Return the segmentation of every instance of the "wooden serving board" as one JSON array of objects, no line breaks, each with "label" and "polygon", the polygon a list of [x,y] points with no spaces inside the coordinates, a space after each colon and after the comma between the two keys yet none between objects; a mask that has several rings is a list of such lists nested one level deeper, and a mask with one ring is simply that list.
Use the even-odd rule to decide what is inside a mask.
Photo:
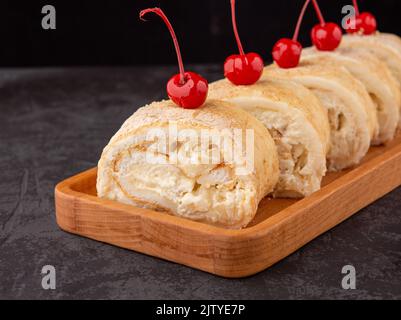
[{"label": "wooden serving board", "polygon": [[113,201],[101,199],[96,196],[96,167],[67,179],[56,186],[55,195],[57,223],[65,231],[172,261],[225,277],[245,277],[263,270],[292,253],[316,237],[340,223],[361,209],[392,190],[401,184],[401,134],[389,144],[379,147],[372,147],[362,163],[358,167],[337,173],[329,173],[324,179],[322,189],[310,196],[301,200],[279,199],[265,199],[260,203],[257,215],[247,228],[240,230],[229,230],[192,221],[166,214],[122,204]]}]

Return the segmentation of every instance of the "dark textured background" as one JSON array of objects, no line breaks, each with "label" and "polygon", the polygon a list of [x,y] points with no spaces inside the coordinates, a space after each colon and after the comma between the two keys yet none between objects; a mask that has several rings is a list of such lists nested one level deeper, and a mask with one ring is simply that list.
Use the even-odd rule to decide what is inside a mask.
[{"label": "dark textured background", "polygon": [[[0,298],[47,299],[97,299],[106,298],[123,299],[282,299],[286,298],[337,299],[401,299],[401,188],[394,191],[267,270],[249,278],[237,280],[224,279],[172,263],[65,233],[58,228],[55,221],[53,188],[57,182],[96,165],[102,149],[124,120],[141,105],[163,97],[165,81],[177,69],[160,67],[112,69],[54,69],[0,70]],[[41,289],[41,267],[48,264],[55,265],[57,273],[57,289],[52,292]],[[354,265],[357,273],[357,290],[341,289],[341,268],[348,263]],[[194,70],[200,72],[211,80],[221,77],[220,66],[192,66]]]},{"label": "dark textured background", "polygon": [[[135,65],[176,64],[176,57],[170,36],[165,26],[158,17],[149,15],[147,23],[138,20],[138,12],[145,7],[159,6],[165,10],[176,30],[180,42],[184,60],[188,63],[221,63],[229,55],[237,52],[231,24],[229,0],[64,0],[0,0],[0,37],[1,41],[0,66],[27,66],[104,65]],[[238,26],[245,50],[258,52],[267,60],[271,59],[271,48],[279,38],[292,36],[298,15],[304,0],[237,0],[237,18]],[[399,18],[401,11],[401,0],[360,0],[360,9],[374,12],[376,16],[381,30],[401,35],[401,24]],[[322,11],[328,21],[342,22],[341,8],[347,4],[351,4],[352,0],[319,0]],[[41,7],[46,4],[53,4],[56,9],[57,30],[42,30],[41,25]],[[309,33],[312,26],[318,21],[312,7],[308,9],[300,35],[300,40],[305,46],[310,44]]]},{"label": "dark textured background", "polygon": [[[227,280],[171,263],[62,232],[55,223],[53,189],[57,182],[95,165],[104,146],[123,121],[141,105],[165,97],[165,80],[177,71],[176,67],[156,67],[157,64],[175,64],[176,58],[168,32],[157,17],[149,17],[149,23],[140,23],[136,15],[141,8],[157,5],[162,7],[173,21],[186,63],[218,63],[214,65],[196,65],[189,68],[201,73],[211,81],[221,77],[221,63],[227,55],[236,52],[231,26],[228,0],[189,1],[185,0],[83,0],[77,1],[45,0],[1,0],[0,5],[0,66],[8,67],[96,65],[153,65],[148,67],[120,68],[90,68],[0,69],[0,298],[47,299],[109,298],[156,299],[266,299],[336,298],[341,299],[384,298],[401,299],[401,189],[396,190],[269,269],[250,278],[238,280]],[[269,61],[271,47],[280,36],[291,36],[302,1],[288,0],[273,1],[257,0],[237,0],[239,30],[247,51],[258,51]],[[398,17],[401,11],[401,2],[397,0],[371,1],[365,0],[360,3],[363,9],[375,11],[381,30],[401,34],[401,25]],[[41,288],[41,267],[46,264],[55,265],[57,272],[57,289],[49,292]],[[44,4],[54,4],[57,11],[57,30],[41,30],[41,9]],[[340,8],[351,0],[319,0],[327,20],[340,22]],[[357,290],[341,290],[341,268],[346,264],[354,265],[357,272]],[[309,45],[309,30],[317,19],[310,8],[301,33],[301,41]]]}]

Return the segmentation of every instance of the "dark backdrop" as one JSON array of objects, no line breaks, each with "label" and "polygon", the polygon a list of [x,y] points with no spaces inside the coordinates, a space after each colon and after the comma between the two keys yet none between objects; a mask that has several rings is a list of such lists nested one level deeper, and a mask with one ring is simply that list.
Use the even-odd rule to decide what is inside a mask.
[{"label": "dark backdrop", "polygon": [[[0,0],[0,66],[84,65],[117,65],[168,64],[175,63],[176,58],[168,31],[158,18],[149,16],[147,23],[139,21],[138,13],[141,8],[159,6],[165,10],[173,24],[180,42],[185,63],[206,63],[223,61],[226,56],[237,51],[231,27],[229,0],[78,0],[27,0]],[[246,51],[256,51],[263,55],[266,60],[270,60],[270,49],[278,38],[292,35],[295,23],[304,0],[237,0],[237,17],[239,30]],[[374,12],[378,19],[380,30],[401,34],[401,25],[399,17],[401,13],[401,0],[360,0],[361,9]],[[320,5],[327,20],[341,22],[341,6],[351,3],[351,0],[320,0]],[[41,7],[46,4],[53,4],[57,9],[57,30],[43,30],[41,26]],[[309,30],[317,20],[312,7],[310,7],[301,31],[300,39],[304,45],[309,45]]]}]

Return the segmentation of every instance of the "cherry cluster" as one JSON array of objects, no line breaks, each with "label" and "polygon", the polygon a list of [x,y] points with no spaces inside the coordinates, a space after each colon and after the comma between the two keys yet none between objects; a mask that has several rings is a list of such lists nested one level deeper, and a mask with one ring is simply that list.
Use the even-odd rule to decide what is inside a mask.
[{"label": "cherry cluster", "polygon": [[342,32],[340,27],[335,23],[325,21],[318,4],[316,0],[306,0],[298,19],[294,34],[292,39],[284,38],[277,41],[272,50],[272,55],[275,62],[282,68],[295,68],[299,63],[302,50],[302,45],[298,41],[299,30],[306,10],[310,3],[312,1],[319,20],[319,23],[312,28],[311,35],[312,42],[318,50],[325,51],[334,51],[339,45],[342,38]]},{"label": "cherry cluster", "polygon": [[[273,60],[282,68],[293,68],[298,66],[302,51],[302,46],[298,41],[298,36],[304,15],[311,1],[320,22],[312,28],[311,35],[312,42],[317,49],[323,51],[333,51],[339,46],[342,38],[342,30],[336,23],[330,22],[326,22],[319,7],[317,0],[306,0],[303,6],[298,19],[294,33],[292,38],[283,38],[276,42],[272,51]],[[198,74],[193,72],[185,71],[177,38],[170,22],[164,12],[159,8],[150,8],[140,11],[140,19],[144,20],[144,16],[151,12],[157,14],[165,23],[171,35],[176,51],[179,69],[179,73],[171,77],[167,84],[167,93],[169,97],[174,103],[183,108],[192,109],[200,107],[206,100],[208,92],[208,81]],[[238,33],[236,20],[235,7],[235,0],[230,0],[233,31],[237,44],[239,53],[231,55],[225,60],[224,67],[224,74],[227,79],[235,85],[251,85],[258,81],[261,77],[263,72],[264,64],[262,57],[258,54],[254,52],[245,53]],[[375,18],[371,13],[367,12],[359,13],[357,0],[353,0],[355,11],[354,23],[348,23],[352,26],[346,30],[349,33],[357,33],[367,35],[374,33],[377,27]]]},{"label": "cherry cluster", "polygon": [[[312,1],[314,8],[319,20],[319,24],[315,25],[312,29],[311,34],[311,38],[312,42],[316,48],[321,51],[333,51],[340,45],[342,37],[342,30],[336,23],[330,22],[326,23],[318,4],[317,0],[310,0],[306,0],[299,16],[295,31],[292,39],[287,38],[283,38],[276,42],[273,48],[272,53],[273,59],[280,68],[293,68],[298,66],[302,51],[302,46],[298,41],[299,30],[306,10],[310,3]],[[359,13],[359,10],[357,0],[353,0],[353,4],[355,9],[355,20],[353,24],[347,21],[351,27],[345,30],[349,33],[358,33],[366,35],[369,35],[376,32],[377,25],[375,17],[371,13],[367,12]]]}]

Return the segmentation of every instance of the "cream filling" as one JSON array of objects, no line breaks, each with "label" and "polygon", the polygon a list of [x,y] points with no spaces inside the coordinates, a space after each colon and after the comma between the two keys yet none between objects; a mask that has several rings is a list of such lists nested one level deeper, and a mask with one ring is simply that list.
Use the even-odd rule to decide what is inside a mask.
[{"label": "cream filling", "polygon": [[[279,156],[280,178],[275,190],[275,196],[295,197],[300,197],[308,195],[320,188],[321,179],[325,172],[324,167],[325,166],[323,148],[318,148],[310,142],[319,138],[315,135],[311,140],[304,138],[312,128],[308,128],[305,118],[302,122],[294,120],[290,117],[274,111],[267,111],[259,112],[255,110],[254,115],[267,127],[275,142]],[[321,161],[316,161],[320,152]],[[292,115],[297,112],[294,109]]]},{"label": "cream filling", "polygon": [[379,134],[377,138],[372,143],[376,145],[393,139],[398,125],[399,119],[399,108],[397,105],[389,95],[380,95],[384,98],[378,98],[380,97],[371,91],[369,94],[373,102],[376,107],[379,126]]},{"label": "cream filling", "polygon": [[[393,138],[398,124],[399,114],[399,107],[397,102],[396,102],[390,89],[382,79],[380,79],[379,75],[375,76],[372,72],[368,72],[364,66],[360,66],[361,63],[355,63],[356,58],[352,54],[350,58],[347,54],[347,50],[340,50],[338,55],[336,55],[336,59],[350,71],[357,79],[361,81],[369,93],[375,107],[379,126],[379,129],[376,136],[371,143],[377,145],[392,139]],[[303,60],[308,61],[318,61],[321,55],[320,53],[316,54],[315,50],[310,48],[304,52],[306,56]]]},{"label": "cream filling", "polygon": [[348,35],[343,38],[342,45],[344,47],[356,47],[360,48],[362,47],[372,53],[382,61],[388,65],[390,70],[401,85],[401,67],[399,63],[399,58],[400,56],[396,49],[388,45],[384,44],[386,46],[382,48],[382,45],[377,45],[372,41],[366,40],[365,37],[356,37]]},{"label": "cream filling", "polygon": [[377,137],[371,142],[374,144],[379,144],[387,141],[393,139],[399,120],[399,107],[393,96],[393,95],[389,87],[383,82],[378,83],[376,78],[372,78],[369,74],[362,72],[357,68],[350,67],[349,70],[362,82],[369,93],[374,105],[376,108],[379,127],[379,132]]},{"label": "cream filling", "polygon": [[246,97],[235,98],[229,99],[230,102],[249,112],[265,125],[269,131],[275,142],[279,156],[279,163],[280,173],[279,180],[274,192],[274,196],[281,197],[299,197],[306,196],[320,189],[321,180],[325,173],[326,169],[326,162],[323,143],[315,130],[305,117],[301,111],[284,103],[271,101],[263,98],[254,97],[250,98]]},{"label": "cream filling", "polygon": [[379,49],[368,48],[368,50],[372,53],[376,55],[381,61],[383,61],[388,65],[390,70],[401,86],[401,67],[399,64],[399,60],[394,59],[390,57],[389,56],[386,52]]},{"label": "cream filling", "polygon": [[348,108],[346,104],[338,95],[326,90],[311,88],[313,92],[320,100],[322,104],[328,111],[329,120],[331,131],[331,146],[327,156],[328,164],[328,168],[331,170],[340,170],[358,163],[365,153],[365,149],[369,146],[361,143],[361,139],[362,131],[360,133],[361,125],[366,126],[367,123],[360,123],[357,115]]},{"label": "cream filling", "polygon": [[[257,188],[247,176],[236,176],[234,168],[223,163],[217,164],[200,164],[188,163],[184,161],[173,164],[168,163],[168,155],[160,153],[160,157],[166,160],[166,164],[150,164],[146,158],[146,146],[139,144],[124,150],[117,156],[113,166],[112,176],[118,187],[116,192],[109,193],[107,197],[121,202],[173,213],[190,219],[204,221],[215,224],[230,225],[234,228],[241,227],[249,223],[256,211],[257,201]],[[195,154],[187,151],[194,147],[184,144],[178,146],[178,154],[183,150],[192,158]],[[203,154],[203,158],[211,157],[211,151],[208,155]],[[186,157],[183,154],[181,159]]]}]

